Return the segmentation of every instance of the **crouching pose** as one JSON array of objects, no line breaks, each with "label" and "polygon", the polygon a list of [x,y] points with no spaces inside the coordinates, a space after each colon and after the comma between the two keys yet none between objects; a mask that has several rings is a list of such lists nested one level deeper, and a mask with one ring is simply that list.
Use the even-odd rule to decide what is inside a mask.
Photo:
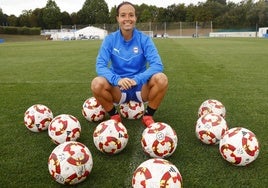
[{"label": "crouching pose", "polygon": [[140,102],[147,102],[147,106],[142,121],[145,126],[148,126],[154,122],[153,115],[159,106],[165,95],[168,87],[168,81],[167,77],[163,72],[163,64],[156,48],[151,38],[135,28],[135,24],[137,19],[134,6],[129,2],[122,2],[117,8],[117,21],[120,29],[108,35],[104,40],[99,51],[96,61],[96,69],[98,76],[93,79],[91,85],[91,89],[94,96],[109,114],[111,119],[121,122],[121,118],[117,110],[115,105],[121,104],[132,100]]}]

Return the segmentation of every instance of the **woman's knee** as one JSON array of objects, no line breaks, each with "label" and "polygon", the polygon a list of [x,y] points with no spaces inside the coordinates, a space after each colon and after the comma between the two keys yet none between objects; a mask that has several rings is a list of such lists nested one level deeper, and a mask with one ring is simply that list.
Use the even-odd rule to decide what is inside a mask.
[{"label": "woman's knee", "polygon": [[158,86],[166,87],[168,84],[168,80],[167,76],[163,73],[158,73],[153,76],[155,84],[160,85]]},{"label": "woman's knee", "polygon": [[102,77],[95,77],[91,82],[91,90],[97,92],[95,91],[99,91],[105,88],[108,83],[106,79]]}]

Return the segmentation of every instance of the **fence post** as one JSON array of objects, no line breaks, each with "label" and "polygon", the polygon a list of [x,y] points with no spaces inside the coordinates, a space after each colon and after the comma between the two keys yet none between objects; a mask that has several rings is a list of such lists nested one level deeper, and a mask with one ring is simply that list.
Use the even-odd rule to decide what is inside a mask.
[{"label": "fence post", "polygon": [[196,21],[196,30],[195,37],[199,36],[198,35],[198,21]]},{"label": "fence post", "polygon": [[180,22],[180,27],[179,32],[180,30],[180,38],[182,35],[182,22]]},{"label": "fence post", "polygon": [[213,32],[213,22],[211,20],[211,32]]}]

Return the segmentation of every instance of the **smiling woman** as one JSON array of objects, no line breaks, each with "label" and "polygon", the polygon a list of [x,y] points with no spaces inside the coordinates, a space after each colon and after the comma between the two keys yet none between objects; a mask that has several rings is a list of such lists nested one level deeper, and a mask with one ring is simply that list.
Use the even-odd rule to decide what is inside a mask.
[{"label": "smiling woman", "polygon": [[154,123],[153,116],[160,104],[166,94],[168,82],[167,76],[163,72],[163,66],[162,61],[154,44],[151,38],[135,28],[136,20],[137,20],[135,7],[132,3],[125,1],[118,5],[116,12],[116,18],[120,28],[106,37],[103,42],[96,60],[96,69],[98,76],[93,79],[91,85],[91,89],[94,96],[108,113],[111,119],[121,122],[121,118],[114,104],[122,104],[130,101],[143,102],[148,102],[142,121],[143,124],[148,127],[150,124]]}]

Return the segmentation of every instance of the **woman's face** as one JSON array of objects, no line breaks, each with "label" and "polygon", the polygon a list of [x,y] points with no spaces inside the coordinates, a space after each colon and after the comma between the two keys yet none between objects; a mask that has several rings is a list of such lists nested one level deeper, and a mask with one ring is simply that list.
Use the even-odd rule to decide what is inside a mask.
[{"label": "woman's face", "polygon": [[126,5],[122,5],[119,9],[119,12],[117,18],[117,22],[119,23],[119,27],[124,31],[128,31],[133,30],[134,26],[135,28],[136,19],[135,8],[132,6],[128,4],[124,4]]}]

